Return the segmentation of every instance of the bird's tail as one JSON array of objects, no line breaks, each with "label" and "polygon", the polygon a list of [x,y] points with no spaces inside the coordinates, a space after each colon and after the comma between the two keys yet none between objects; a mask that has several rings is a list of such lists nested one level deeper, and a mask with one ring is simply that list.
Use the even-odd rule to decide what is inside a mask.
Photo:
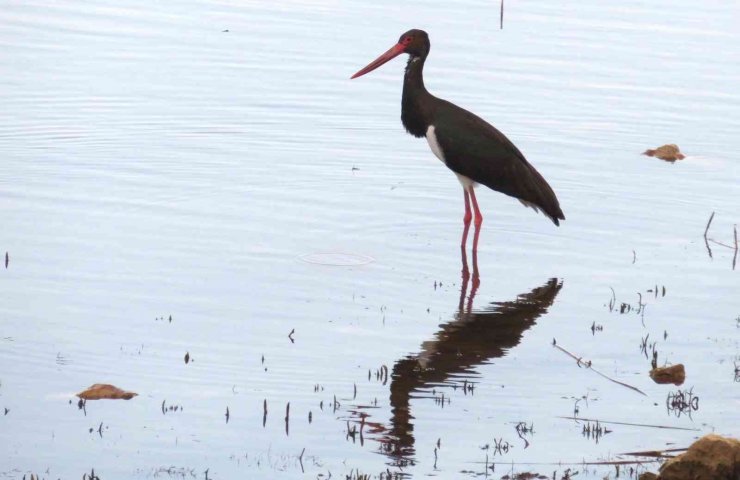
[{"label": "bird's tail", "polygon": [[541,212],[551,220],[555,225],[559,226],[561,220],[566,220],[558,200],[553,190],[541,174],[532,165],[528,164],[529,171],[532,176],[530,184],[533,187],[528,198],[523,199],[519,198],[520,202],[527,207],[532,208],[537,212]]}]

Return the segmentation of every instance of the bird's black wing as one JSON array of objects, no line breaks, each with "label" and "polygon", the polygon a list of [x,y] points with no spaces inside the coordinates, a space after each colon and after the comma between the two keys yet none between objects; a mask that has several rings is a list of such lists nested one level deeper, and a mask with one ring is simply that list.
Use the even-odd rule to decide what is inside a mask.
[{"label": "bird's black wing", "polygon": [[502,133],[483,119],[447,101],[439,100],[436,110],[435,133],[447,165],[452,170],[492,189],[518,199],[526,206],[541,210],[558,226],[560,220],[565,218],[555,193],[543,177],[526,159],[516,146]]}]

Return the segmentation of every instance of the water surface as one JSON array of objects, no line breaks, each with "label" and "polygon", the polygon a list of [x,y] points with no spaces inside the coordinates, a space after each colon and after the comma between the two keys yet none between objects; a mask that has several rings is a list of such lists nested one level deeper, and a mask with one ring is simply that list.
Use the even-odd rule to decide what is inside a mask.
[{"label": "water surface", "polygon": [[[12,479],[34,472],[50,478],[78,478],[93,468],[101,478],[197,477],[310,478],[381,472],[448,478],[578,470],[582,479],[617,475],[614,466],[583,466],[581,462],[627,459],[618,453],[684,446],[708,432],[739,436],[740,406],[735,364],[740,363],[738,270],[733,268],[733,250],[710,242],[711,258],[702,236],[710,213],[716,212],[708,237],[731,245],[738,212],[740,101],[737,55],[739,6],[726,2],[672,2],[556,5],[549,2],[507,2],[504,29],[498,29],[498,3],[344,2],[309,0],[284,2],[5,2],[0,11],[0,207],[0,253],[8,252],[9,266],[0,273],[0,409],[1,474]],[[358,80],[348,78],[411,27],[427,29],[433,46],[424,72],[429,90],[487,118],[512,139],[555,188],[567,219],[559,229],[510,198],[482,189],[477,194],[485,215],[477,257],[479,284],[460,273],[474,258],[461,256],[463,194],[455,178],[433,157],[425,142],[406,135],[400,123],[401,58]],[[74,394],[94,383],[111,383],[140,395],[129,401],[91,401],[80,411]],[[684,363],[688,378],[682,387],[654,384],[648,376],[653,341],[660,363]],[[583,432],[585,423],[562,419],[575,413],[584,418],[679,427],[683,430],[599,424],[611,431],[595,438]],[[677,143],[688,158],[672,165],[639,154],[664,143]],[[553,340],[609,376],[641,389],[645,396],[597,376],[552,346]],[[665,400],[681,388],[699,397],[699,410],[670,411]],[[338,267],[303,260],[317,258],[372,259]]]}]

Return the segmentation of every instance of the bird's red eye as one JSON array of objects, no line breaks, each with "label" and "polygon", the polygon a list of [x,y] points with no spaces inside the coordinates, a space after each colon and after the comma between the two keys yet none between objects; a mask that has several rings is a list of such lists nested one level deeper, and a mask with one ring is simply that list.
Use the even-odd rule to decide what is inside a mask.
[{"label": "bird's red eye", "polygon": [[409,43],[412,41],[412,37],[406,37],[404,40],[404,42],[408,44]]}]

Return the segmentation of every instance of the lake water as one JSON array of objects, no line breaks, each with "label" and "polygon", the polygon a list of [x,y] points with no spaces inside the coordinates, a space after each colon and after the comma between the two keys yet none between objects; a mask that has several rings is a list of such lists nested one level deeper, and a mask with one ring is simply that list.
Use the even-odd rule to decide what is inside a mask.
[{"label": "lake water", "polygon": [[[740,30],[740,4],[725,1],[507,2],[503,30],[499,29],[499,2],[173,1],[4,1],[0,2],[0,254],[8,253],[7,268],[0,269],[0,478],[79,478],[85,473],[108,478],[394,478],[502,476],[525,472],[582,478],[629,478],[630,468],[657,470],[657,465],[583,465],[636,459],[620,453],[684,447],[705,433],[740,436],[740,267],[733,267],[734,249],[703,240],[709,215],[716,212],[707,237],[733,247],[733,226],[740,222]],[[461,249],[463,202],[458,180],[431,154],[425,141],[406,135],[400,123],[401,58],[356,81],[348,77],[393,44],[401,33],[414,26],[430,32],[432,48],[424,73],[429,90],[488,119],[511,138],[554,187],[567,218],[560,228],[510,198],[483,188],[477,192],[485,217],[477,257],[481,283],[463,282]],[[79,410],[75,394],[95,383],[109,383],[140,394],[132,400],[89,401]],[[687,377],[683,386],[655,384],[648,376],[653,348],[659,365],[684,363]],[[688,158],[672,164],[639,153],[666,143],[677,143]],[[552,346],[553,341],[605,375],[640,389],[645,395],[603,378]],[[679,391],[699,398],[682,410],[669,402]],[[669,428],[613,424],[604,421],[665,426]],[[601,423],[563,419],[574,415]]]}]

